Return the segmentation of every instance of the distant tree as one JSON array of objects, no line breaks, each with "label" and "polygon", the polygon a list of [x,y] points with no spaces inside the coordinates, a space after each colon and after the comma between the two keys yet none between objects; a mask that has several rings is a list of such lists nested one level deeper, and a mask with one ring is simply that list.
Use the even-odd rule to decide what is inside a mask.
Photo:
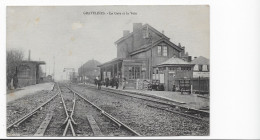
[{"label": "distant tree", "polygon": [[18,67],[21,63],[22,59],[23,61],[24,54],[21,50],[13,49],[9,49],[11,50],[7,50],[7,56],[6,54],[7,59],[6,62],[7,60],[6,67],[7,65],[6,77],[7,83],[6,83],[9,89],[10,89],[12,79],[16,77],[14,76],[17,76],[17,73]]}]

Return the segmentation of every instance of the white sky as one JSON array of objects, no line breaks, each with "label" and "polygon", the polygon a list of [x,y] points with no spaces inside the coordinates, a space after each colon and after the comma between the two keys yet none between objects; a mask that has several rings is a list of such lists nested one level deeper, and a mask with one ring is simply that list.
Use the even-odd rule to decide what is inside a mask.
[{"label": "white sky", "polygon": [[[192,56],[202,56],[209,58],[209,6],[111,6],[95,7],[90,7],[7,7],[7,48],[18,48],[23,50],[27,59],[29,50],[31,50],[31,59],[45,61],[47,73],[53,71],[53,61],[55,56],[55,78],[60,78],[63,68],[73,68],[77,69],[81,64],[91,59],[99,60],[102,63],[110,60],[116,57],[116,47],[114,42],[122,36],[123,29],[132,31],[132,23],[138,23],[149,24],[159,31],[164,30],[166,36],[172,39],[170,40],[177,45],[179,42],[186,47],[186,51]],[[137,15],[120,16],[118,15],[84,15],[83,11],[124,12],[136,12]],[[44,65],[43,70],[46,70]]]}]

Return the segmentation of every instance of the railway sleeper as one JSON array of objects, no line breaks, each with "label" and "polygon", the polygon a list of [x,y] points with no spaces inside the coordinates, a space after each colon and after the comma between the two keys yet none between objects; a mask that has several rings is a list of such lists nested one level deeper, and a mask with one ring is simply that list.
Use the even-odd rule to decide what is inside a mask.
[{"label": "railway sleeper", "polygon": [[39,128],[38,127],[36,134],[35,132],[34,136],[43,136],[52,118],[52,115],[48,114],[47,115],[47,116],[41,124]]},{"label": "railway sleeper", "polygon": [[94,119],[92,115],[87,115],[87,118],[90,125],[93,133],[95,137],[96,136],[103,136],[103,135],[99,127]]}]

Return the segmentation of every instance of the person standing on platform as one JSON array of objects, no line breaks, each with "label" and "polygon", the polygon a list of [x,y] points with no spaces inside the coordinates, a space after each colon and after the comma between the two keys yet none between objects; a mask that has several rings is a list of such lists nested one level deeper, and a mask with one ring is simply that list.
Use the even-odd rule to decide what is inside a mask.
[{"label": "person standing on platform", "polygon": [[101,77],[100,79],[98,75],[97,79],[97,83],[99,91],[101,88]]},{"label": "person standing on platform", "polygon": [[106,76],[105,81],[106,87],[108,87],[109,83],[109,78],[107,77]]},{"label": "person standing on platform", "polygon": [[97,76],[94,80],[96,86],[98,87],[98,78]]},{"label": "person standing on platform", "polygon": [[111,87],[113,88],[115,84],[115,78],[114,76],[111,80]]},{"label": "person standing on platform", "polygon": [[123,78],[122,84],[122,88],[124,91],[126,84],[126,78]]},{"label": "person standing on platform", "polygon": [[118,80],[117,76],[115,76],[115,83],[116,89],[118,89],[119,83],[119,78]]}]

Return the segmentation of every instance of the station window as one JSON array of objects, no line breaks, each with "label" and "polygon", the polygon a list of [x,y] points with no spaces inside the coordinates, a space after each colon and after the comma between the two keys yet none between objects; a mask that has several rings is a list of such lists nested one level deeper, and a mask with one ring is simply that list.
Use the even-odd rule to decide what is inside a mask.
[{"label": "station window", "polygon": [[168,52],[167,46],[163,46],[163,56],[167,56]]},{"label": "station window", "polygon": [[207,70],[210,71],[210,67],[211,66],[207,65]]},{"label": "station window", "polygon": [[199,65],[199,71],[202,71],[203,65]]},{"label": "station window", "polygon": [[162,46],[158,46],[158,51],[157,52],[158,56],[161,56],[162,54]]},{"label": "station window", "polygon": [[129,69],[129,79],[140,79],[140,74],[141,76],[140,71],[141,70],[140,66],[130,66]]},{"label": "station window", "polygon": [[166,46],[156,46],[158,47],[157,51],[157,55],[160,56],[168,56],[168,47]]}]

